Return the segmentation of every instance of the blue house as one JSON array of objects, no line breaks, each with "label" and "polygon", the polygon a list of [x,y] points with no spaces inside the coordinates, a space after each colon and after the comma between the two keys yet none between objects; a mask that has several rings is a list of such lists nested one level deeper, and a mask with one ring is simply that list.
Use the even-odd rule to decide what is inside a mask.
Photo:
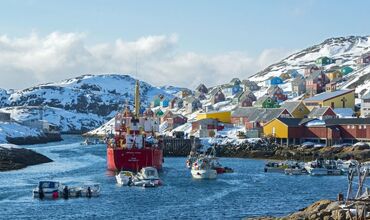
[{"label": "blue house", "polygon": [[160,105],[163,107],[168,107],[169,105],[170,100],[168,98],[164,98],[160,101]]},{"label": "blue house", "polygon": [[232,89],[232,95],[234,95],[244,90],[242,88],[240,85],[241,84],[237,84],[233,86]]},{"label": "blue house", "polygon": [[288,70],[287,72],[290,76],[292,78],[302,77],[302,75],[300,75],[298,71],[294,69],[290,69],[292,70]]},{"label": "blue house", "polygon": [[270,85],[276,85],[283,84],[283,80],[279,77],[272,77],[270,80]]}]

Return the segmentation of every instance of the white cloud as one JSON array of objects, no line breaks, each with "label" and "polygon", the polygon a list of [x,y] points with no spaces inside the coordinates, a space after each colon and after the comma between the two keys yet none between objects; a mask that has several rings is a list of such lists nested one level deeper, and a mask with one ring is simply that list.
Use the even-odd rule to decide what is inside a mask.
[{"label": "white cloud", "polygon": [[136,72],[136,60],[138,64],[138,72],[137,77],[155,85],[175,85],[193,88],[202,81],[209,86],[228,81],[235,77],[245,78],[288,55],[288,51],[281,49],[266,49],[257,57],[251,57],[245,52],[228,52],[223,54],[207,55],[190,52],[176,53],[176,49],[179,42],[177,35],[146,36],[133,41],[127,41],[118,38],[115,42],[108,42],[89,46],[85,43],[86,35],[79,33],[66,33],[54,32],[46,36],[42,37],[34,33],[24,38],[10,38],[6,35],[0,36],[0,78],[1,76],[0,87],[9,88],[24,88],[35,84],[60,80],[88,73],[99,73],[118,72],[127,74]]}]

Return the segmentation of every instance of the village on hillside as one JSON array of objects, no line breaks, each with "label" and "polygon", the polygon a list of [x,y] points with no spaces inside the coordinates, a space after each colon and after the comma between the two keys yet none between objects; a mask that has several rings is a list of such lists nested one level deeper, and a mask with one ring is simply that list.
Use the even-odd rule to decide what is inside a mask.
[{"label": "village on hillside", "polygon": [[370,53],[365,53],[356,60],[354,65],[341,65],[340,61],[327,57],[319,57],[314,64],[307,65],[300,71],[293,69],[281,73],[280,76],[270,77],[260,84],[250,80],[241,80],[237,78],[232,79],[229,83],[209,88],[201,83],[194,91],[188,90],[182,90],[172,98],[161,95],[155,96],[151,103],[150,114],[159,119],[159,131],[163,134],[175,137],[180,131],[186,137],[192,136],[204,139],[203,143],[216,143],[218,138],[233,144],[254,141],[258,138],[271,137],[275,139],[276,143],[283,145],[300,145],[304,143],[311,143],[318,146],[342,146],[353,143],[370,141],[370,93],[357,94],[354,89],[340,89],[344,81],[344,77],[359,68],[363,68],[370,63]]}]

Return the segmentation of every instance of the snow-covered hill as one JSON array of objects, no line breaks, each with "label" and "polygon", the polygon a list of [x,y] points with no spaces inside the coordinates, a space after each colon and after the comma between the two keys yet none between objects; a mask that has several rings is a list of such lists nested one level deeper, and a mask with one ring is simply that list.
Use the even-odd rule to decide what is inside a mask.
[{"label": "snow-covered hill", "polygon": [[[43,84],[14,92],[10,91],[0,90],[0,106],[4,111],[11,112],[13,118],[19,121],[28,120],[40,116],[39,110],[32,107],[35,106],[42,106],[44,110],[42,118],[47,120],[60,126],[63,131],[67,132],[80,130],[85,131],[90,130],[99,126],[113,117],[118,110],[122,109],[126,103],[131,106],[133,105],[134,95],[135,79],[128,75],[114,74],[104,74],[100,75],[85,75],[78,77],[65,80],[60,82]],[[172,97],[174,93],[178,92],[180,88],[171,86],[161,87],[155,87],[145,82],[140,81],[140,85],[141,101],[143,106],[147,106],[155,95],[162,94],[168,97]]]},{"label": "snow-covered hill", "polygon": [[[350,36],[348,37],[330,38],[319,44],[307,48],[301,51],[295,53],[282,60],[281,61],[271,65],[263,70],[250,77],[250,80],[255,81],[262,86],[267,79],[273,76],[278,76],[282,73],[294,69],[303,75],[305,67],[311,64],[314,64],[316,59],[323,56],[326,56],[335,60],[337,62],[321,67],[325,70],[338,66],[349,66],[355,70],[343,78],[343,82],[339,84],[344,88],[357,88],[355,93],[366,92],[361,88],[370,88],[370,67],[360,67],[355,64],[355,60],[361,56],[361,55],[370,51],[370,36]],[[284,91],[290,91],[289,85],[285,85]]]}]

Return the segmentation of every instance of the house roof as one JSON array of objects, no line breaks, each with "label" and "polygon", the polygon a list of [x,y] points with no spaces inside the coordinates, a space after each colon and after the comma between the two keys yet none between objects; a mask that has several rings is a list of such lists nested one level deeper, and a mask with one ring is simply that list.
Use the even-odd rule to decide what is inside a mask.
[{"label": "house roof", "polygon": [[247,117],[251,115],[254,111],[257,111],[255,110],[259,108],[253,107],[239,107],[235,109],[232,113],[232,117]]},{"label": "house roof", "polygon": [[281,108],[256,108],[256,110],[254,110],[248,118],[249,121],[260,121],[267,122],[279,117],[281,114],[285,109]]},{"label": "house roof", "polygon": [[273,95],[276,91],[281,90],[283,90],[277,85],[273,85],[269,87],[267,91],[268,94]]},{"label": "house roof", "polygon": [[336,114],[338,117],[343,118],[349,118],[353,117],[354,113],[353,109],[349,108],[336,108],[332,110],[336,113]]},{"label": "house roof", "polygon": [[301,101],[287,101],[285,102],[281,105],[281,108],[284,108],[288,110],[290,114],[291,113],[301,104]]},{"label": "house roof", "polygon": [[299,127],[300,125],[300,121],[301,123],[302,119],[296,118],[279,118],[278,120],[287,125],[290,127]]},{"label": "house roof", "polygon": [[323,71],[318,70],[313,72],[307,77],[307,80],[311,80],[316,78],[323,73],[321,72]]},{"label": "house roof", "polygon": [[185,98],[184,101],[184,102],[191,103],[195,101],[200,101],[198,99],[192,96],[189,96]]},{"label": "house roof", "polygon": [[320,117],[324,115],[326,111],[328,111],[330,107],[319,107],[321,108],[316,108],[312,109],[312,110],[308,115],[309,118],[316,118]]},{"label": "house roof", "polygon": [[370,118],[335,118],[333,119],[326,119],[325,121],[326,125],[357,125],[362,124],[369,125],[370,123]]},{"label": "house roof", "polygon": [[324,92],[309,98],[304,100],[305,101],[323,101],[331,99],[345,94],[353,92],[355,90],[335,90],[337,91],[329,92]]}]

